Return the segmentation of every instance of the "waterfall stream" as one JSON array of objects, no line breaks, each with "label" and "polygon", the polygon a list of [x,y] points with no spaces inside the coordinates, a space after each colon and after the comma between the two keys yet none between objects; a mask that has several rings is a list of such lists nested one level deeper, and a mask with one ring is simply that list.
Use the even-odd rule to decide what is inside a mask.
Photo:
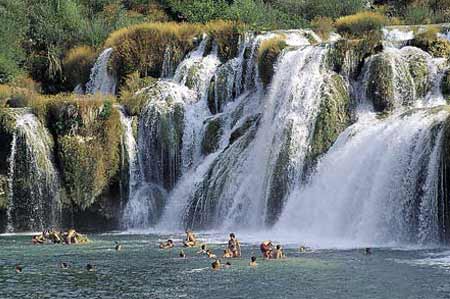
[{"label": "waterfall stream", "polygon": [[116,80],[108,71],[108,63],[112,53],[113,49],[111,48],[106,48],[100,55],[92,68],[89,82],[86,85],[86,94],[94,94],[99,93],[107,95],[108,94],[115,94],[116,88]]},{"label": "waterfall stream", "polygon": [[45,128],[37,119],[33,114],[26,112],[17,117],[15,130],[12,141],[9,162],[9,204],[7,212],[9,231],[40,231],[54,226],[58,226],[60,222],[61,204],[59,196],[59,191],[60,187],[58,174],[54,166],[53,161],[52,150],[53,142],[50,135]]}]

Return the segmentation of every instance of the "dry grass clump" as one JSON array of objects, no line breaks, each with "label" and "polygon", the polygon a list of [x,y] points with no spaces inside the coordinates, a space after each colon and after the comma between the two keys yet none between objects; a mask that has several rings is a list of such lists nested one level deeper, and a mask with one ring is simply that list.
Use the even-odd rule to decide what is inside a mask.
[{"label": "dry grass clump", "polygon": [[241,23],[219,20],[205,24],[205,29],[206,33],[217,43],[219,57],[224,61],[225,61],[234,57],[237,55],[240,34],[245,30],[245,26]]},{"label": "dry grass clump", "polygon": [[385,16],[378,13],[365,11],[356,14],[343,17],[336,20],[335,25],[337,32],[345,36],[350,37],[363,37],[368,34],[378,34],[382,28],[384,26],[388,23],[388,19]]},{"label": "dry grass clump", "polygon": [[259,47],[258,56],[258,66],[260,77],[264,85],[267,86],[270,82],[274,74],[274,70],[277,59],[279,55],[282,51],[287,45],[285,40],[285,36],[280,35],[263,41]]},{"label": "dry grass clump", "polygon": [[314,31],[322,38],[326,40],[327,39],[329,38],[330,34],[334,29],[334,22],[332,18],[326,17],[318,16],[320,17],[315,17],[311,22],[311,26]]},{"label": "dry grass clump", "polygon": [[112,55],[111,64],[112,69],[121,80],[130,74],[137,71],[142,78],[148,76],[156,78],[160,77],[165,54],[168,48],[170,51],[172,65],[177,65],[187,53],[195,48],[204,33],[208,34],[218,46],[219,56],[223,61],[235,56],[238,48],[239,36],[243,29],[243,25],[235,22],[217,21],[205,24],[179,23],[170,22],[166,23],[145,23],[123,28],[112,33],[105,43],[105,47],[112,47],[114,50]]},{"label": "dry grass clump", "polygon": [[139,72],[141,76],[160,77],[164,58],[164,54],[167,48],[171,49],[173,60],[180,60],[186,53],[194,48],[195,44],[195,37],[199,36],[202,30],[201,25],[182,23],[184,24],[172,23],[147,23],[135,25],[118,30],[112,33],[105,43],[105,46],[114,48],[111,61],[113,70],[122,78],[135,71]]},{"label": "dry grass clump", "polygon": [[78,46],[68,51],[63,61],[63,72],[68,82],[71,86],[73,88],[79,84],[85,84],[89,79],[91,69],[95,61],[97,55],[96,51],[92,47],[86,46]]}]

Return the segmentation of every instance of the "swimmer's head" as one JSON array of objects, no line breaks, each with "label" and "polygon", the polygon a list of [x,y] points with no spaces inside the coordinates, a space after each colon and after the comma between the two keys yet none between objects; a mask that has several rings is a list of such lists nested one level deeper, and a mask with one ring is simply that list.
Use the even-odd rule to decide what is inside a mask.
[{"label": "swimmer's head", "polygon": [[256,257],[254,256],[252,256],[251,259],[252,262],[255,262],[256,261]]}]

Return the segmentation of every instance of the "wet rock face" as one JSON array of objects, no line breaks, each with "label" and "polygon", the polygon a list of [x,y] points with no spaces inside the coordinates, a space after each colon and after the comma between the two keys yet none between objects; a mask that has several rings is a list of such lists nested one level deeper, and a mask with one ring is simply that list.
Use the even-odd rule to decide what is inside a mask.
[{"label": "wet rock face", "polygon": [[222,124],[223,120],[219,117],[217,117],[207,121],[206,127],[202,142],[202,153],[205,155],[209,154],[214,152],[219,148],[220,144],[221,137],[223,133]]},{"label": "wet rock face", "polygon": [[405,47],[400,50],[394,49],[373,56],[368,63],[364,80],[366,85],[366,96],[373,104],[375,111],[380,112],[389,111],[395,108],[403,105],[407,106],[416,99],[423,97],[431,90],[434,75],[429,67],[430,55],[416,48],[410,47]]},{"label": "wet rock face", "polygon": [[450,99],[450,71],[447,71],[444,76],[441,83],[441,90],[444,96],[447,100],[447,103]]}]

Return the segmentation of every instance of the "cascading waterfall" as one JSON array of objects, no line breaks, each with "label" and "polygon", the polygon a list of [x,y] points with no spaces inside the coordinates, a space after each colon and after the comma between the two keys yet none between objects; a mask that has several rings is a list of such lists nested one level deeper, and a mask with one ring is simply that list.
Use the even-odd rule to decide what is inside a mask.
[{"label": "cascading waterfall", "polygon": [[[445,103],[441,95],[436,93],[437,88],[431,88],[427,95],[421,96],[412,91],[415,86],[412,78],[407,78],[409,73],[405,71],[405,58],[402,54],[420,51],[412,48],[405,48],[401,50],[387,49],[383,52],[393,56],[392,79],[396,104],[392,114],[384,118],[372,113],[364,100],[360,102],[358,121],[341,134],[339,138],[326,155],[322,158],[308,184],[297,186],[290,196],[288,203],[274,230],[287,238],[327,246],[341,244],[348,246],[367,244],[378,245],[411,243],[420,244],[439,242],[438,195],[439,171],[444,123],[449,115],[448,110],[436,108],[428,109]],[[426,56],[432,84],[439,86],[440,82],[435,61]],[[371,60],[362,77],[363,85],[366,89]],[[401,92],[407,84],[409,93]],[[417,57],[409,56],[413,61]],[[360,96],[364,97],[367,89]]]},{"label": "cascading waterfall", "polygon": [[59,194],[60,185],[58,175],[53,163],[52,150],[53,142],[50,135],[33,114],[29,113],[25,113],[17,117],[15,130],[11,146],[11,153],[9,161],[9,204],[7,212],[8,220],[8,229],[11,231],[40,231],[50,227],[59,225],[61,209]]},{"label": "cascading waterfall", "polygon": [[[321,47],[304,46],[295,50],[286,52],[279,63],[270,91],[264,101],[265,105],[258,130],[253,129],[244,137],[229,146],[226,146],[214,162],[210,156],[196,173],[191,173],[173,193],[165,210],[162,227],[179,227],[181,220],[185,226],[215,226],[219,225],[232,226],[236,224],[259,226],[264,223],[267,204],[267,190],[269,186],[273,159],[277,159],[283,137],[288,139],[284,128],[290,124],[294,129],[289,133],[296,142],[290,145],[293,153],[292,164],[302,164],[308,139],[311,135],[316,112],[320,103],[320,87],[326,72],[323,71],[323,59],[326,49]],[[232,116],[241,105],[238,103],[258,102],[258,98],[265,97],[259,88],[249,94],[244,94],[236,100],[236,104],[226,108],[223,114],[225,119],[228,114]],[[252,119],[257,120],[261,106],[257,105],[249,114],[241,114],[240,119],[231,126],[228,135],[241,125]],[[257,72],[246,74],[246,83],[250,84]],[[299,173],[293,173],[292,180],[298,179]],[[256,63],[245,62],[256,69]],[[251,52],[256,52],[256,47],[252,47]],[[177,200],[174,196],[184,198]]]},{"label": "cascading waterfall", "polygon": [[[436,106],[445,104],[438,85],[446,68],[420,49],[401,46],[412,38],[410,33],[394,30],[385,31],[385,51],[367,59],[358,83],[347,77],[338,75],[329,68],[327,58],[329,45],[310,45],[305,32],[293,31],[241,36],[236,57],[224,63],[220,62],[214,42],[205,36],[199,46],[172,71],[170,49],[166,49],[163,79],[139,92],[149,99],[140,116],[137,142],[136,183],[130,192],[130,199],[124,213],[126,228],[146,228],[158,222],[157,229],[172,230],[184,227],[234,229],[238,228],[257,229],[275,222],[274,231],[281,237],[286,232],[288,240],[335,244],[340,243],[369,244],[428,243],[439,240],[438,213],[438,179],[444,124],[450,113]],[[348,94],[352,93],[356,107],[351,107],[355,123],[345,125],[333,145],[317,162],[308,160],[323,100],[330,101],[326,86],[337,78],[344,84],[341,88]],[[278,58],[271,83],[265,90],[258,76],[258,48],[262,41],[280,34],[285,36],[288,46]],[[380,97],[379,83],[380,73],[389,79],[386,96]],[[385,101],[374,110],[386,112],[382,117],[373,111],[372,106],[378,100]]]},{"label": "cascading waterfall", "polygon": [[115,94],[116,88],[116,80],[108,71],[108,63],[112,53],[114,49],[110,48],[106,48],[100,55],[92,68],[89,81],[86,85],[86,94],[94,94],[98,93],[107,94]]}]

